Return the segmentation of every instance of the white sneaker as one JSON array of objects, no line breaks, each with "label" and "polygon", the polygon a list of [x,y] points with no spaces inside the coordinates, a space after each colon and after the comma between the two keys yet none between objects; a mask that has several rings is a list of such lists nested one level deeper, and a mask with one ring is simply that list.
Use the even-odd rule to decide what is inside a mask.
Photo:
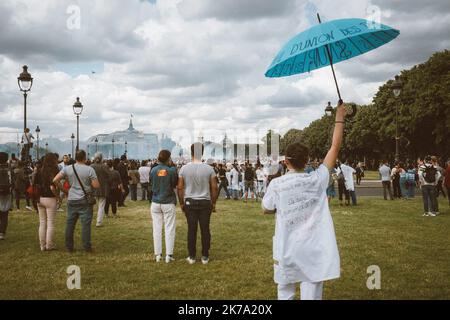
[{"label": "white sneaker", "polygon": [[427,212],[426,211],[423,215],[424,217],[429,216],[429,213]]},{"label": "white sneaker", "polygon": [[162,258],[162,255],[157,255],[155,256],[155,260],[158,264],[161,260]]},{"label": "white sneaker", "polygon": [[165,260],[166,263],[170,263],[171,262],[176,260],[171,256],[173,255],[166,255]]},{"label": "white sneaker", "polygon": [[33,210],[30,206],[26,206],[26,209],[29,211],[33,211]]},{"label": "white sneaker", "polygon": [[61,208],[59,208],[58,207],[57,212],[63,212],[65,211]]},{"label": "white sneaker", "polygon": [[101,227],[104,226],[100,223],[97,223],[96,226],[97,227]]},{"label": "white sneaker", "polygon": [[201,263],[205,265],[209,263],[209,257],[202,256],[201,261],[203,262]]},{"label": "white sneaker", "polygon": [[197,261],[195,259],[191,257],[187,257],[186,260],[190,265],[191,263],[191,265],[195,263]]},{"label": "white sneaker", "polygon": [[0,240],[5,240],[5,235],[1,233],[0,234]]},{"label": "white sneaker", "polygon": [[428,216],[432,217],[436,217],[436,214],[431,212],[430,213],[429,211]]}]

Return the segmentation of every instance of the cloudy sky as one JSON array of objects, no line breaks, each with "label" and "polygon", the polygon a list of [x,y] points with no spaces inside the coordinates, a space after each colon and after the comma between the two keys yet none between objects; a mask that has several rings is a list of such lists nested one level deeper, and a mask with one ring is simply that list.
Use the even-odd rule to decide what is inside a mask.
[{"label": "cloudy sky", "polygon": [[176,140],[181,136],[214,133],[243,136],[273,128],[283,133],[292,128],[302,128],[322,115],[327,101],[337,101],[330,69],[324,68],[308,74],[286,78],[265,78],[263,74],[283,44],[296,34],[317,23],[315,13],[320,12],[324,21],[349,17],[374,19],[400,30],[399,38],[376,50],[335,66],[344,100],[368,104],[380,85],[403,69],[425,61],[433,52],[450,48],[450,4],[448,0],[419,1],[355,0],[338,1],[330,0],[130,0],[1,0],[0,6],[0,143],[12,138],[23,127],[23,100],[17,88],[17,78],[23,64],[27,64],[35,81],[28,100],[28,126],[33,129],[39,124],[43,135],[67,139],[75,129],[75,118],[71,107],[78,95],[85,107],[81,119],[81,139],[128,127],[130,113],[134,115],[135,128],[148,132],[173,134]]}]

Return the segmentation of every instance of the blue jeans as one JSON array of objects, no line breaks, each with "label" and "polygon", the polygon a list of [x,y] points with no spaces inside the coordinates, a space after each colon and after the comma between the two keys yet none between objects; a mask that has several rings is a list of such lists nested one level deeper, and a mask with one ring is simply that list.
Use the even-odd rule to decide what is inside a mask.
[{"label": "blue jeans", "polygon": [[357,202],[356,195],[355,191],[351,190],[349,190],[350,197],[352,201],[352,205],[357,205]]},{"label": "blue jeans", "polygon": [[423,203],[424,207],[424,212],[431,212],[433,213],[438,212],[438,205],[436,195],[436,187],[433,185],[423,185],[422,188]]},{"label": "blue jeans", "polygon": [[81,228],[83,247],[86,251],[87,250],[91,249],[91,224],[93,217],[93,206],[89,205],[85,200],[69,200],[67,207],[68,209],[65,236],[65,245],[68,250],[73,250],[74,246],[74,232],[77,220],[80,219],[81,223]]}]

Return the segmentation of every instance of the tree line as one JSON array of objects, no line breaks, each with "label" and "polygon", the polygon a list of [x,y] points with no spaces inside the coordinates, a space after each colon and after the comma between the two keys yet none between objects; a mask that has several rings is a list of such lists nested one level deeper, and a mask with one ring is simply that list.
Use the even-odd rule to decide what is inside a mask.
[{"label": "tree line", "polygon": [[[392,90],[393,79],[388,81],[380,87],[369,105],[356,105],[358,111],[355,117],[346,123],[344,141],[341,156],[361,160],[365,159],[380,160],[384,159],[393,160],[395,153],[396,107],[398,107],[399,147],[401,160],[414,159],[430,154],[439,156],[446,161],[450,156],[450,50],[434,53],[427,62],[417,65],[410,69],[402,71],[398,78],[404,83],[399,97],[395,97]],[[334,122],[334,117],[325,116],[314,121],[307,127],[302,130],[298,129],[290,129],[284,136],[280,137],[280,150],[282,155],[287,145],[294,142],[300,142],[308,146],[312,158],[323,158],[331,143],[331,139]]]}]

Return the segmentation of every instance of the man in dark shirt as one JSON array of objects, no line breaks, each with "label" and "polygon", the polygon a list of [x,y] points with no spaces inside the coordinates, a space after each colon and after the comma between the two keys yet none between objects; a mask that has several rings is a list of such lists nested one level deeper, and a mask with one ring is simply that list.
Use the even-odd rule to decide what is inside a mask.
[{"label": "man in dark shirt", "polygon": [[248,197],[248,193],[250,190],[251,194],[251,198],[254,198],[254,186],[255,176],[255,172],[252,166],[249,162],[247,162],[245,168],[244,175],[244,179],[245,179],[244,183],[245,191],[244,189],[245,195],[245,200],[243,201],[247,202]]},{"label": "man in dark shirt", "polygon": [[228,181],[226,177],[226,169],[225,169],[223,164],[219,164],[218,172],[219,180],[219,190],[218,192],[219,196],[222,188],[225,190],[226,194],[226,199],[230,199],[231,198],[228,190]]},{"label": "man in dark shirt", "polygon": [[122,155],[119,164],[117,165],[117,169],[120,175],[122,181],[123,191],[124,191],[122,196],[119,202],[119,207],[125,207],[125,201],[129,193],[129,178],[130,180],[128,173],[128,164],[126,155]]}]

